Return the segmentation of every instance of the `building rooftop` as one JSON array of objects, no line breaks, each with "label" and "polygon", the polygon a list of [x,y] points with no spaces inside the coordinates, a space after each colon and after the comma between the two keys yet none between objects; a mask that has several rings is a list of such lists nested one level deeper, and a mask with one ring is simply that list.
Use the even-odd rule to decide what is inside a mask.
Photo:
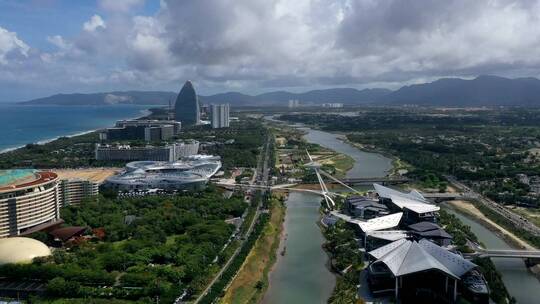
[{"label": "building rooftop", "polygon": [[428,202],[423,195],[416,190],[412,190],[411,192],[407,193],[401,192],[388,187],[383,186],[375,183],[373,185],[378,195],[383,198],[391,199],[391,196],[397,196],[405,198],[412,200],[415,200],[423,202]]},{"label": "building rooftop", "polygon": [[367,220],[363,220],[355,219],[347,215],[340,213],[336,211],[332,211],[331,214],[346,221],[350,223],[357,224],[362,231],[366,232],[393,228],[398,226],[404,213],[400,212],[396,213],[371,219]]},{"label": "building rooftop", "polygon": [[10,170],[0,170],[0,188],[10,186],[14,184],[20,183],[26,180],[34,178],[35,169],[12,169]]},{"label": "building rooftop", "polygon": [[434,223],[425,221],[423,221],[408,226],[411,230],[419,232],[423,232],[431,230],[439,229],[442,228],[438,225]]},{"label": "building rooftop", "polygon": [[381,197],[384,198],[389,199],[397,206],[401,209],[405,208],[419,214],[439,211],[441,208],[431,203],[426,199],[424,198],[422,194],[415,190],[408,193],[401,192],[387,187],[382,186],[378,184],[373,185],[380,198]]},{"label": "building rooftop", "polygon": [[384,230],[382,231],[373,231],[366,234],[370,237],[390,241],[396,241],[401,239],[405,239],[408,235],[407,231],[401,230]]},{"label": "building rooftop", "polygon": [[[57,174],[53,172],[43,171],[38,171],[31,169],[17,169],[13,170],[3,170],[0,174],[0,178],[1,176],[5,182],[4,184],[0,184],[0,192],[8,192],[14,190],[21,189],[29,187],[53,180],[57,178]],[[23,171],[19,173],[12,173],[15,171],[19,172],[19,170],[28,170],[28,172]]]},{"label": "building rooftop", "polygon": [[465,274],[476,267],[476,265],[457,254],[451,252],[425,239],[423,239],[417,242],[405,239],[401,239],[369,252],[370,255],[377,259],[377,262],[383,262],[396,277],[428,270],[439,270],[459,280]]}]

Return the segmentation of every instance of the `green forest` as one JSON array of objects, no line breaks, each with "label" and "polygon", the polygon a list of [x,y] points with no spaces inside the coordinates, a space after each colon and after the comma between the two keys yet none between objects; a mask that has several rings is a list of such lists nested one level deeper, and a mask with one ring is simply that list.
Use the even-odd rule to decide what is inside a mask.
[{"label": "green forest", "polygon": [[[94,233],[89,233],[88,237],[73,244],[66,249],[56,248],[51,257],[35,259],[32,264],[8,264],[0,267],[0,276],[19,281],[40,281],[46,283],[46,295],[39,301],[52,302],[60,298],[98,299],[119,300],[146,303],[158,300],[162,303],[170,303],[185,291],[189,295],[199,292],[225,259],[223,250],[234,230],[235,226],[225,223],[225,219],[241,216],[248,205],[240,197],[224,198],[216,189],[210,188],[202,192],[178,196],[157,196],[117,200],[101,197],[97,200],[86,201],[79,207],[67,207],[62,210],[62,216],[67,225],[86,226],[93,229]],[[55,303],[72,303],[63,301]]]}]

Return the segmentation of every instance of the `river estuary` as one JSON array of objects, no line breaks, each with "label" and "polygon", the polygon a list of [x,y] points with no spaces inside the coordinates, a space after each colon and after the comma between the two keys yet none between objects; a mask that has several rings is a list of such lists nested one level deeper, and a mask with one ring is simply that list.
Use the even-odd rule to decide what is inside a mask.
[{"label": "river estuary", "polygon": [[[317,223],[319,216],[318,210],[320,199],[317,195],[302,193],[291,193],[287,201],[287,212],[285,220],[286,237],[284,241],[285,254],[279,257],[269,279],[270,285],[263,302],[268,303],[326,303],[335,285],[335,276],[327,269],[328,257],[321,246],[325,242]],[[307,132],[304,138],[308,141],[350,156],[355,160],[354,167],[348,172],[347,176],[354,177],[379,177],[384,176],[392,169],[392,160],[379,154],[364,152],[339,139],[341,135],[305,128]],[[503,276],[503,280],[511,295],[515,297],[518,303],[526,304],[531,303],[539,303],[540,295],[540,283],[526,268],[522,260],[494,258],[493,262]],[[457,215],[465,224],[470,225],[472,230],[488,248],[497,249],[511,248],[501,238],[478,223],[457,213],[453,210],[445,209]]]}]

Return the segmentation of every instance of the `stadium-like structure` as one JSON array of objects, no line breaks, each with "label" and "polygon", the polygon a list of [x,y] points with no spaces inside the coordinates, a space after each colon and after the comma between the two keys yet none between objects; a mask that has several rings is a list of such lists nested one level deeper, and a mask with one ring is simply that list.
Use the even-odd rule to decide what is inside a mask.
[{"label": "stadium-like structure", "polygon": [[147,161],[128,162],[123,173],[108,178],[105,185],[113,189],[120,191],[137,191],[153,189],[174,190],[196,190],[204,188],[211,176],[217,173],[222,164],[219,157],[206,155],[193,155],[182,160],[173,162]]}]

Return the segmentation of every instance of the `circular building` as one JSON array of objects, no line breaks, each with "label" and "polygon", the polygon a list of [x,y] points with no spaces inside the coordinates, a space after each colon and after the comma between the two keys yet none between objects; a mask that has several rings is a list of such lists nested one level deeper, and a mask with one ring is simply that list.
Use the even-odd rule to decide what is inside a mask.
[{"label": "circular building", "polygon": [[40,171],[29,169],[16,169],[12,170],[0,170],[0,237],[14,236],[25,232],[37,226],[54,222],[59,219],[58,175],[52,172]]},{"label": "circular building", "polygon": [[14,237],[12,238],[6,238],[0,239],[0,265],[14,263],[30,263],[33,259],[37,257],[41,257],[50,256],[51,252],[49,248],[43,243],[34,239],[22,237]]}]

